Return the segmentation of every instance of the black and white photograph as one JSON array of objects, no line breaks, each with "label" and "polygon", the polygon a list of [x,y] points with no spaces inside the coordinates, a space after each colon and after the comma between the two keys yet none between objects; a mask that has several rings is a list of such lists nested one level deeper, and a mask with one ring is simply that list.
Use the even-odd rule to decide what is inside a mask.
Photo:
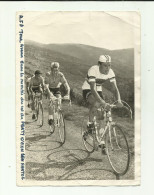
[{"label": "black and white photograph", "polygon": [[116,11],[112,12],[100,11],[63,11],[33,12],[23,11],[16,13],[16,108],[16,112],[17,128],[16,132],[17,152],[17,185],[22,186],[31,185],[75,186],[90,185],[94,186],[127,185],[140,185],[140,13],[133,11]]}]

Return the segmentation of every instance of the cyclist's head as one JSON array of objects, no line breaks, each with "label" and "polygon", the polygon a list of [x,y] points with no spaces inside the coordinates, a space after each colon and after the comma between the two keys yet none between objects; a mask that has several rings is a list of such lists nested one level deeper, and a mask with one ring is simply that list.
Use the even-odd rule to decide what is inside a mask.
[{"label": "cyclist's head", "polygon": [[41,73],[42,74],[40,70],[36,70],[35,73],[35,77],[40,77]]},{"label": "cyclist's head", "polygon": [[51,66],[51,71],[56,72],[60,71],[59,70],[59,66],[60,66],[58,62],[52,62],[50,68]]},{"label": "cyclist's head", "polygon": [[100,68],[101,73],[106,74],[108,74],[109,71],[111,66],[111,57],[108,55],[102,55],[99,57],[98,64]]}]

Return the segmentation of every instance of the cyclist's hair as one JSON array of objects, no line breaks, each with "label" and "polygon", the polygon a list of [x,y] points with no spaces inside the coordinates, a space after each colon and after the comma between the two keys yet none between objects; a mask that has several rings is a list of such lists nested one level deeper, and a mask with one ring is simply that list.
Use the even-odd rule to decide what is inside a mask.
[{"label": "cyclist's hair", "polygon": [[50,68],[51,66],[51,69],[55,68],[59,68],[59,66],[60,66],[58,62],[52,62]]},{"label": "cyclist's hair", "polygon": [[111,62],[111,56],[107,55],[102,55],[100,56],[98,61],[101,63],[102,62]]}]

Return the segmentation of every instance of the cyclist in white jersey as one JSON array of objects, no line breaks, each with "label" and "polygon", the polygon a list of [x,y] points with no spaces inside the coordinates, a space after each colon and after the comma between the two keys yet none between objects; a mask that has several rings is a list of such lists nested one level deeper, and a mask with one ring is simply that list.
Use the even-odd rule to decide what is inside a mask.
[{"label": "cyclist in white jersey", "polygon": [[102,86],[105,81],[109,80],[114,91],[114,94],[118,102],[117,105],[117,107],[122,107],[121,99],[120,95],[116,82],[115,75],[112,69],[111,68],[111,57],[108,55],[101,55],[99,58],[98,65],[95,65],[91,67],[88,71],[87,77],[83,84],[82,88],[83,92],[83,98],[88,102],[89,106],[89,120],[87,124],[87,128],[88,132],[91,132],[94,126],[93,121],[96,110],[98,108],[101,106],[105,109],[109,110],[110,109],[110,105],[103,100],[103,95]]}]

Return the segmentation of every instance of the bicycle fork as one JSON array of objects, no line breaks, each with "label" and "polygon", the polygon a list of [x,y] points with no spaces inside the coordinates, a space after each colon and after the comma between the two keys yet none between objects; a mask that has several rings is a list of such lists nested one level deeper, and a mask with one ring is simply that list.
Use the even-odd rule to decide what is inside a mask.
[{"label": "bicycle fork", "polygon": [[[108,129],[109,127],[109,138],[112,151],[114,148],[112,143],[112,139],[111,126],[109,125]],[[116,132],[115,127],[113,127],[113,134],[115,135],[113,135],[115,138],[116,143],[119,149],[121,149],[121,147],[119,146]]]},{"label": "bicycle fork", "polygon": [[99,143],[98,144],[96,148],[96,151],[98,149],[98,145],[103,141],[103,138],[107,129],[107,126],[104,130],[102,134],[101,132],[101,136],[100,133],[97,131],[99,131],[98,127],[98,123],[96,122],[96,118],[94,118],[95,134],[94,132],[95,142],[95,143]]}]

